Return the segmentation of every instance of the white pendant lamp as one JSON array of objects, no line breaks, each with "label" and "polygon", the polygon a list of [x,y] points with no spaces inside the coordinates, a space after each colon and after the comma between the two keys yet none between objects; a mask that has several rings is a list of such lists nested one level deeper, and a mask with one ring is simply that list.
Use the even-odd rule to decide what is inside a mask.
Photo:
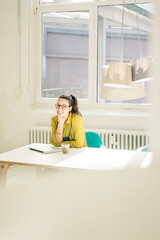
[{"label": "white pendant lamp", "polygon": [[147,96],[146,95],[144,84],[145,83],[138,83],[134,84],[132,83],[130,88],[108,87],[104,85],[105,80],[109,69],[109,66],[104,66],[103,69],[103,73],[101,87],[100,97],[107,100],[115,101],[132,100],[140,98]]},{"label": "white pendant lamp", "polygon": [[124,0],[123,1],[122,18],[121,35],[121,39],[120,58],[120,62],[114,62],[110,63],[108,69],[107,74],[104,80],[104,86],[109,87],[123,88],[127,88],[131,87],[132,81],[132,68],[130,64],[128,63],[124,63],[123,60],[123,42],[124,18]]},{"label": "white pendant lamp", "polygon": [[126,63],[119,62],[115,62],[110,64],[109,64],[106,76],[104,78],[104,86],[108,87],[125,88],[130,88],[132,83],[132,69],[130,65]]},{"label": "white pendant lamp", "polygon": [[[153,76],[152,69],[153,71],[153,57],[149,56],[141,57],[142,56],[141,49],[141,43],[139,29],[139,21],[137,12],[136,13],[137,30],[138,32],[139,52],[139,58],[135,58],[130,61],[130,63],[132,67],[132,81],[133,83],[149,81],[150,80],[152,80]],[[135,4],[136,4],[136,0],[135,0]]]},{"label": "white pendant lamp", "polygon": [[142,57],[131,60],[132,72],[132,79],[133,83],[142,82],[148,81],[153,79],[153,72],[152,74],[153,66],[153,58],[150,56],[145,56],[147,57]]}]

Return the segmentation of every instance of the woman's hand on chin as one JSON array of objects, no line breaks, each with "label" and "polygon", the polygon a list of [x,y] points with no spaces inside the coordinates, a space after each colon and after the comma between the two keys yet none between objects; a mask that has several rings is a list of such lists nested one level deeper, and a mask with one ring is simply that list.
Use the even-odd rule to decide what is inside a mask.
[{"label": "woman's hand on chin", "polygon": [[64,116],[58,116],[58,123],[64,124],[64,123],[66,119]]}]

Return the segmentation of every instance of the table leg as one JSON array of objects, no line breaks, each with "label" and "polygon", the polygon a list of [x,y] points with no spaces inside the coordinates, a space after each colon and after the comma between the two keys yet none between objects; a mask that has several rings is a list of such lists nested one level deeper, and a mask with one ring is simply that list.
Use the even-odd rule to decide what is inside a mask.
[{"label": "table leg", "polygon": [[39,177],[41,172],[42,167],[36,167],[36,173],[37,177]]},{"label": "table leg", "polygon": [[4,189],[6,184],[7,173],[9,165],[10,164],[0,164],[0,189]]}]

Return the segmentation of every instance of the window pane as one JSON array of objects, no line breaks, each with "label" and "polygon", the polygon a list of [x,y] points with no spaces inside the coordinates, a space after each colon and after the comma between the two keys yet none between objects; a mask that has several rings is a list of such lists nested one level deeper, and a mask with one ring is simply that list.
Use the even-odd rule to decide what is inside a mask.
[{"label": "window pane", "polygon": [[71,2],[75,3],[78,2],[76,3],[81,2],[91,2],[94,0],[41,0],[39,1],[40,5],[43,4],[47,4],[60,3],[64,3]]},{"label": "window pane", "polygon": [[79,98],[84,99],[88,99],[88,54],[89,16],[89,12],[60,12],[56,13],[43,14],[43,66],[42,89],[42,94],[41,92],[43,98],[56,98],[62,94],[75,94]]},{"label": "window pane", "polygon": [[[121,46],[123,40],[123,63],[124,62],[129,63],[133,59],[147,56],[151,56],[150,50],[152,30],[153,12],[153,4],[149,3],[145,4],[124,4],[124,23],[122,29],[122,17],[123,5],[101,6],[98,9],[98,71],[98,94],[98,103],[110,102],[114,102],[116,101],[112,101],[106,100],[100,97],[100,91],[102,78],[102,74],[103,66],[111,63],[112,62],[120,62],[121,58]],[[132,103],[149,103],[150,99],[151,80],[145,83],[146,96],[135,100],[123,101],[117,101],[117,102]]]}]

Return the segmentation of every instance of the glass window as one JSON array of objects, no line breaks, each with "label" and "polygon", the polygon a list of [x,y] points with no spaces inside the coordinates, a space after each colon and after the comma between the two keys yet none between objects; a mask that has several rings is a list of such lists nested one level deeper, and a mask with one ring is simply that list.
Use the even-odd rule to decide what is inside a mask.
[{"label": "glass window", "polygon": [[75,94],[78,98],[83,99],[88,99],[88,55],[89,27],[89,13],[85,11],[72,11],[70,12],[57,12],[47,13],[43,14],[43,50],[42,67],[43,65],[41,96],[43,98],[56,98],[62,94]]},{"label": "glass window", "polygon": [[[100,97],[100,92],[102,77],[102,70],[104,65],[108,65],[112,62],[120,62],[121,58],[121,53],[122,35],[123,37],[123,62],[129,63],[134,58],[138,58],[147,56],[151,56],[150,50],[151,36],[152,32],[153,10],[153,4],[149,3],[145,3],[143,4],[125,4],[123,9],[123,5],[101,6],[98,7],[98,70],[98,96],[97,101],[99,103],[116,102],[112,101],[106,100]],[[121,101],[117,102],[145,104],[149,103],[150,99],[151,81],[145,83],[146,96],[135,100]],[[123,24],[122,23],[122,13],[124,13]]]},{"label": "glass window", "polygon": [[[146,96],[135,100],[122,100],[116,101],[104,99],[101,94],[102,74],[104,65],[108,65],[112,62],[121,62],[122,38],[123,40],[123,63],[130,63],[133,59],[152,55],[150,47],[152,32],[153,14],[153,3],[147,3],[129,4],[117,4],[116,0],[112,1],[112,5],[105,1],[101,2],[97,0],[93,1],[88,1],[80,4],[77,2],[84,2],[76,0],[71,1],[63,0],[64,1],[41,0],[41,4],[57,2],[53,8],[53,4],[44,6],[39,6],[37,13],[38,18],[37,45],[37,78],[38,82],[37,95],[38,102],[50,102],[50,100],[44,100],[56,98],[62,94],[75,94],[81,102],[86,103],[102,104],[109,103],[118,103],[137,104],[136,106],[144,104],[150,104],[150,93],[152,81],[144,82],[145,88]],[[123,12],[124,14],[123,28],[122,26]],[[67,2],[69,4],[60,4]]]}]

